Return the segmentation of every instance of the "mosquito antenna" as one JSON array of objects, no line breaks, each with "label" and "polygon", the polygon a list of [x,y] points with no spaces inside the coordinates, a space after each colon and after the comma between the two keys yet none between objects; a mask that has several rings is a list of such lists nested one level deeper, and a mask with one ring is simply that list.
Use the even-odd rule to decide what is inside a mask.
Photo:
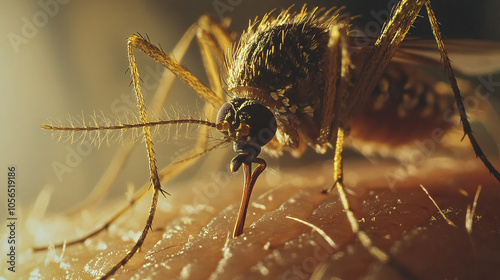
[{"label": "mosquito antenna", "polygon": [[108,130],[122,130],[134,128],[147,127],[157,126],[161,125],[184,124],[192,124],[203,125],[216,128],[217,124],[209,121],[193,119],[177,119],[175,120],[163,120],[151,122],[143,123],[124,124],[114,125],[103,125],[87,126],[85,125],[81,127],[68,126],[64,126],[42,125],[42,129],[64,131],[85,131]]}]

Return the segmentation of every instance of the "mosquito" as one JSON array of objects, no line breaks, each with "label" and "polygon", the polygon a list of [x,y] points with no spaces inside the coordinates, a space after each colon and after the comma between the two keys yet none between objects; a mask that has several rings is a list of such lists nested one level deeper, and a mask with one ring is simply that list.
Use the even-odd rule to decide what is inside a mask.
[{"label": "mosquito", "polygon": [[[342,8],[326,10],[318,8],[308,10],[305,5],[300,11],[294,12],[292,7],[279,13],[271,12],[259,20],[254,20],[238,39],[229,29],[229,21],[218,22],[205,15],[188,31],[191,37],[196,33],[210,85],[206,86],[178,62],[169,56],[146,37],[139,35],[130,36],[127,41],[129,65],[141,121],[133,124],[66,126],[43,125],[44,129],[74,133],[142,128],[148,156],[153,195],[148,217],[141,235],[133,247],[120,262],[100,278],[107,279],[128,262],[141,247],[152,225],[160,194],[166,194],[160,182],[179,172],[201,156],[227,143],[232,143],[236,156],[231,160],[230,169],[233,173],[243,168],[244,178],[243,194],[233,233],[235,239],[244,232],[246,213],[252,191],[260,174],[266,169],[266,162],[260,155],[262,150],[276,157],[287,151],[298,158],[309,146],[319,153],[334,150],[333,183],[324,193],[336,188],[352,230],[366,249],[382,263],[395,263],[391,256],[373,245],[369,237],[359,226],[348,200],[343,182],[342,155],[346,133],[361,140],[399,145],[416,139],[421,131],[406,137],[388,140],[376,137],[392,129],[389,122],[374,128],[363,125],[367,119],[389,119],[394,123],[404,115],[418,116],[425,121],[437,121],[445,109],[456,103],[464,134],[468,137],[476,154],[495,178],[500,181],[500,175],[483,153],[472,132],[452,68],[439,30],[438,23],[429,2],[424,0],[401,0],[393,10],[379,37],[368,45],[358,45],[350,21],[352,17],[342,14]],[[215,121],[196,119],[179,119],[150,121],[141,89],[140,78],[134,50],[143,52],[165,67],[190,87],[206,102],[205,114],[212,117],[218,107]],[[150,128],[157,125],[192,124],[221,131],[223,139],[219,144],[209,148],[207,138],[202,132],[196,148],[180,157],[168,171],[158,171]],[[445,71],[454,95],[441,96],[433,90],[433,85],[415,65],[435,64],[440,62],[411,52],[411,48],[405,48],[403,40],[424,4],[426,9]],[[79,243],[105,229],[125,211],[132,207],[132,203],[100,229],[81,239],[66,244]],[[413,40],[419,50],[431,50],[430,42],[425,40]],[[224,78],[228,100],[224,97],[220,77]],[[405,275],[412,275],[400,267],[395,268]]]}]

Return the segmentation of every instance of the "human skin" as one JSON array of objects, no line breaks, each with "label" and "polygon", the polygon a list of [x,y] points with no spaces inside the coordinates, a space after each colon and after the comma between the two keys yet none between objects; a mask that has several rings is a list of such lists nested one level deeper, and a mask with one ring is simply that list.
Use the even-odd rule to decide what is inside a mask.
[{"label": "human skin", "polygon": [[[412,276],[421,279],[455,279],[469,278],[491,279],[498,273],[500,229],[499,216],[500,189],[498,184],[475,159],[458,163],[448,160],[432,160],[419,168],[418,173],[403,180],[393,190],[387,186],[383,171],[392,169],[387,166],[347,162],[346,185],[350,186],[350,202],[362,230],[366,231],[375,246],[390,254],[396,260],[391,264],[384,264],[374,258],[359,242],[351,230],[336,192],[325,195],[320,192],[329,179],[327,175],[328,163],[280,171],[273,174],[280,180],[262,179],[257,186],[250,205],[244,234],[233,240],[231,234],[241,193],[239,177],[220,184],[220,190],[213,189],[209,197],[195,197],[193,189],[208,185],[210,179],[204,180],[202,185],[192,180],[180,188],[169,189],[171,196],[162,199],[153,226],[142,248],[127,265],[116,273],[116,279],[153,277],[150,279],[180,278],[185,279],[300,279],[330,277],[357,279],[369,277],[373,279],[396,279]],[[19,265],[19,275],[27,275],[37,269],[42,278],[63,277],[90,279],[103,274],[122,258],[142,229],[149,202],[147,197],[108,230],[82,244],[65,248],[63,255],[60,248],[54,251],[22,254],[26,258]],[[72,238],[58,233],[85,223],[58,217],[42,226],[46,232],[52,232],[52,239]],[[480,184],[482,189],[477,202],[471,233],[466,232],[465,224],[467,208],[473,204],[475,194]],[[287,218],[295,217],[313,224],[324,231],[337,245],[334,249],[318,232],[303,224]],[[122,203],[118,202],[103,206],[100,211],[88,210],[87,222],[100,213],[115,212]],[[456,227],[447,224],[420,185],[424,185],[434,200]],[[206,189],[199,189],[198,193],[210,194]],[[66,228],[49,228],[57,224]]]}]

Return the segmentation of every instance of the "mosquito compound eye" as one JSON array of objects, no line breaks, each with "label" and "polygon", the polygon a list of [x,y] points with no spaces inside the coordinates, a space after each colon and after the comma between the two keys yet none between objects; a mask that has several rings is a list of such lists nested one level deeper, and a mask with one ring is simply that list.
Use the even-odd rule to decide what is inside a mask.
[{"label": "mosquito compound eye", "polygon": [[239,108],[236,113],[236,121],[239,125],[239,127],[245,126],[248,130],[248,135],[243,141],[250,144],[259,146],[263,146],[268,143],[272,140],[276,132],[277,127],[275,118],[273,113],[265,106],[261,104],[257,103],[252,103],[254,104],[245,105]]},{"label": "mosquito compound eye", "polygon": [[[227,102],[223,104],[219,110],[216,118],[216,122],[219,123],[229,123],[230,125],[234,123],[235,116],[235,112],[233,106],[231,102]],[[225,133],[223,134],[228,134],[228,130],[222,130],[221,132]]]},{"label": "mosquito compound eye", "polygon": [[226,121],[233,122],[234,120],[234,112],[233,105],[229,102],[225,102],[221,107],[218,112],[216,121],[219,123]]}]

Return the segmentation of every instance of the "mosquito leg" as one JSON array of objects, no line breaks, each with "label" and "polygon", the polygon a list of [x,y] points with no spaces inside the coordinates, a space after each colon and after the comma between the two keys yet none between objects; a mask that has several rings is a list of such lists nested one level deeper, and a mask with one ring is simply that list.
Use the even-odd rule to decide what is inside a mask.
[{"label": "mosquito leg", "polygon": [[[331,191],[339,181],[343,181],[342,168],[342,160],[341,156],[343,149],[344,128],[347,116],[345,115],[346,109],[346,104],[348,96],[348,86],[350,79],[350,58],[347,43],[347,30],[345,27],[341,28],[334,27],[330,32],[330,39],[328,44],[330,56],[335,66],[329,66],[328,82],[326,88],[330,90],[336,90],[333,92],[325,92],[325,98],[328,97],[328,101],[324,101],[323,110],[327,109],[332,116],[335,115],[335,118],[328,119],[328,123],[322,123],[322,125],[329,125],[328,129],[339,129],[337,134],[329,132],[330,136],[326,135],[331,143],[336,142],[334,162],[334,175],[335,183],[328,189],[324,189],[322,193],[327,193]],[[340,66],[340,77],[337,78],[338,69]],[[333,79],[338,80],[338,82],[331,80]],[[341,135],[342,139],[337,138]],[[332,104],[327,105],[328,102]],[[340,57],[340,63],[338,60]]]},{"label": "mosquito leg", "polygon": [[[366,57],[360,72],[358,72],[356,80],[352,87],[348,87],[350,80],[350,58],[347,45],[345,32],[343,28],[335,29],[335,26],[330,32],[330,40],[328,45],[330,49],[330,56],[335,55],[336,51],[341,50],[341,75],[339,85],[335,93],[333,112],[335,116],[333,119],[332,130],[339,128],[345,128],[355,108],[365,101],[367,96],[370,94],[407,33],[422,7],[428,1],[422,0],[401,0],[393,10],[390,18],[386,23],[372,50]],[[336,135],[332,133],[330,143],[334,143]],[[322,192],[328,192],[337,184],[334,184],[331,188]],[[331,67],[327,72],[337,71]],[[335,79],[335,74],[331,73],[330,76]],[[330,102],[324,102],[324,106],[332,106],[326,104]],[[325,98],[333,99],[326,94]],[[330,88],[336,88],[330,85]],[[340,48],[336,47],[340,44]],[[331,107],[327,107],[329,111]]]},{"label": "mosquito leg", "polygon": [[479,157],[483,163],[500,183],[500,174],[487,158],[473,134],[462,99],[452,67],[443,42],[441,38],[441,34],[439,30],[439,25],[429,2],[427,2],[426,7],[431,26],[441,55],[441,59],[445,66],[445,70],[451,85],[460,117],[460,120],[463,126],[464,136],[467,135],[471,143],[477,157]]},{"label": "mosquito leg", "polygon": [[[84,201],[68,211],[70,215],[76,215],[80,213],[82,209],[88,209],[94,207],[101,202],[115,181],[130,155],[136,143],[128,145],[121,145],[118,149],[108,167],[88,197]],[[147,107],[153,115],[158,115],[162,109],[175,77],[170,71],[164,71],[163,76],[157,89],[152,99],[148,104]],[[184,34],[174,48],[171,54],[181,62],[196,32],[196,26],[194,23]],[[55,244],[55,248],[62,247],[63,243]],[[101,229],[96,230],[101,232]],[[83,241],[87,238],[81,240]]]},{"label": "mosquito leg", "polygon": [[[153,192],[153,196],[148,217],[144,228],[139,238],[136,243],[120,262],[119,262],[104,275],[99,279],[107,279],[128,262],[133,255],[140,249],[149,231],[152,227],[152,224],[156,210],[160,191],[163,195],[165,192],[161,187],[160,180],[158,174],[150,130],[148,126],[144,126],[143,129],[144,137],[149,161],[149,165],[151,180],[154,189]],[[140,79],[133,49],[134,48],[133,37],[130,37],[128,41],[128,51],[129,65],[133,84],[136,95],[141,121],[143,123],[148,123],[148,119],[143,96],[140,87]]]},{"label": "mosquito leg", "polygon": [[[336,93],[334,111],[337,115],[336,125],[337,131],[335,147],[334,166],[334,178],[335,182],[331,189],[336,186],[343,207],[352,231],[357,237],[365,249],[376,259],[381,263],[389,265],[407,279],[417,279],[417,277],[391,256],[372,244],[370,237],[361,229],[348,200],[344,187],[343,180],[343,158],[342,158],[344,139],[344,128],[350,114],[347,104],[358,101],[351,95],[347,93],[353,89],[348,87],[350,79],[350,58],[348,50],[347,33],[340,33],[339,42],[336,44],[334,35],[330,37],[329,48],[338,45],[337,49],[341,50],[340,80],[338,89]],[[403,1],[403,5],[409,3]],[[396,16],[399,5],[396,9]],[[342,32],[341,28],[338,32]],[[408,27],[411,26],[411,22]]]},{"label": "mosquito leg", "polygon": [[[199,28],[197,33],[198,43],[199,43],[203,61],[208,76],[210,80],[210,85],[212,89],[218,93],[217,91],[221,91],[219,69],[224,69],[225,55],[230,49],[234,39],[230,32],[228,30],[228,23],[225,22],[221,23],[217,22],[210,17],[205,15],[198,20],[198,24]],[[223,73],[224,76],[227,73]]]},{"label": "mosquito leg", "polygon": [[[107,169],[94,188],[91,194],[81,203],[68,211],[70,215],[76,215],[80,213],[81,209],[85,209],[94,207],[101,201],[116,179],[125,164],[136,143],[129,145],[122,145],[115,154]],[[149,184],[146,184],[140,188],[126,206],[114,215],[104,224],[95,230],[80,238],[65,243],[67,246],[73,245],[81,243],[105,230],[122,215],[133,207],[137,201],[141,199],[148,191]],[[152,100],[149,104],[149,110],[154,114],[158,114],[161,110],[163,104],[167,97],[175,77],[170,71],[165,71],[158,87]],[[172,56],[180,60],[181,62],[196,32],[197,27],[194,23],[185,33],[173,49]],[[165,174],[160,179],[167,177],[166,175],[172,173],[166,171],[172,169],[183,170],[178,166],[173,166],[161,171]],[[47,250],[48,246],[32,248],[35,252],[40,251]],[[54,244],[54,248],[63,248],[64,242]]]},{"label": "mosquito leg", "polygon": [[[217,64],[222,65],[224,62],[223,57],[224,49],[230,47],[232,40],[228,34],[227,27],[214,21],[209,16],[202,16],[198,21],[196,34],[199,45],[202,58],[206,73],[209,80],[210,88],[216,96],[223,100],[223,94]],[[193,164],[198,157],[207,152],[208,137],[207,137],[209,127],[202,127],[198,135],[198,140],[196,146],[191,150],[185,153],[175,160],[169,167],[160,173],[161,177],[170,177],[174,176]],[[204,109],[205,115],[214,117],[214,114],[217,112],[212,104],[207,103]]]},{"label": "mosquito leg", "polygon": [[[223,94],[222,87],[220,79],[219,70],[224,64],[224,54],[230,47],[233,40],[230,35],[226,25],[216,22],[208,16],[204,15],[198,21],[197,30],[196,34],[205,70],[209,81],[210,87],[214,94],[222,100],[224,99]],[[220,106],[214,107],[213,104],[208,103],[205,107],[205,112],[207,116],[214,116]]]},{"label": "mosquito leg", "polygon": [[[149,165],[151,180],[151,182],[154,188],[153,192],[153,196],[148,217],[144,228],[137,242],[121,261],[105,274],[101,279],[106,279],[113,275],[116,271],[126,264],[131,257],[137,252],[142,245],[149,231],[152,227],[153,218],[156,211],[159,194],[160,192],[164,195],[165,191],[161,187],[160,180],[158,174],[151,136],[150,130],[148,126],[144,126],[143,129],[145,142],[149,161]],[[134,46],[132,36],[128,42],[128,54],[132,79],[137,99],[137,103],[140,113],[142,123],[147,123],[148,119],[143,96],[140,87],[140,78],[133,50]]]},{"label": "mosquito leg", "polygon": [[388,265],[407,279],[419,279],[403,265],[391,256],[372,244],[372,241],[368,235],[361,229],[348,200],[344,186],[342,172],[343,174],[342,158],[344,131],[341,127],[338,131],[334,164],[334,174],[336,182],[335,184],[344,210],[346,214],[348,221],[352,231],[357,237],[365,249],[376,259],[381,263]]},{"label": "mosquito leg", "polygon": [[140,50],[167,68],[176,76],[193,89],[203,99],[208,103],[212,104],[214,107],[218,108],[224,104],[223,99],[217,96],[211,89],[206,86],[190,72],[176,61],[167,55],[160,49],[145,38],[138,35],[129,36],[129,45]]},{"label": "mosquito leg", "polygon": [[332,133],[332,126],[334,130],[338,125],[338,121],[339,116],[335,114],[335,101],[338,89],[339,77],[338,73],[339,73],[338,69],[341,62],[340,57],[338,52],[340,48],[340,37],[339,26],[335,25],[329,32],[328,54],[325,59],[326,68],[325,75],[325,90],[323,100],[322,114],[321,118],[320,131],[319,135],[315,142],[319,145],[323,146],[330,141]]},{"label": "mosquito leg", "polygon": [[[139,83],[140,79],[133,51],[133,48],[137,48],[153,58],[167,68],[184,82],[194,89],[205,101],[213,106],[221,106],[223,102],[221,97],[216,95],[215,93],[200,82],[196,77],[174,60],[165,54],[162,50],[158,48],[143,37],[134,35],[130,37],[128,41],[129,57],[131,73],[134,86],[137,96],[138,105],[141,115],[141,119],[143,123],[147,123],[147,115]],[[159,192],[164,192],[161,187],[155,160],[153,148],[149,127],[144,127],[144,135],[150,163],[150,170],[152,182],[154,186],[154,192],[149,215],[143,232],[137,242],[128,254],[105,275],[102,279],[106,279],[128,262],[128,261],[142,245],[148,232],[151,227],[158,199]]]},{"label": "mosquito leg", "polygon": [[[214,53],[222,53],[221,49],[214,49],[215,42],[214,36],[217,40],[219,46],[225,46],[229,48],[231,39],[224,27],[205,16],[200,19],[198,24],[194,24],[188,29],[172,51],[172,56],[176,58],[181,62],[195,34],[198,34],[199,45],[211,50]],[[74,215],[78,214],[81,209],[90,207],[100,202],[116,179],[135,145],[133,144],[120,147],[108,168],[97,184],[92,192],[86,200],[70,211]],[[194,163],[200,154],[206,150],[208,137],[206,138],[208,127],[203,126],[200,131],[196,147],[177,158],[174,163],[161,170],[159,178],[163,181],[173,177]],[[105,224],[86,235],[72,241],[66,242],[66,246],[68,246],[81,243],[105,230],[124,213],[132,208],[148,191],[148,183],[140,188],[126,206],[109,219]],[[175,77],[170,71],[165,71],[161,81],[151,102],[149,102],[149,110],[155,114],[159,113],[167,97]],[[221,89],[219,79],[212,74],[217,71],[216,67],[208,67],[205,63],[209,78],[217,95],[222,97]],[[202,36],[200,32],[196,33],[201,29],[206,30],[216,30]],[[48,246],[34,248],[33,251],[39,251],[46,250]],[[202,57],[210,56],[210,52],[202,52]],[[64,243],[54,244],[55,248],[61,248]],[[207,45],[207,41],[214,41],[214,44]],[[210,115],[209,108],[206,108],[206,114]],[[218,84],[214,85],[213,81]]]},{"label": "mosquito leg", "polygon": [[[100,202],[103,198],[117,177],[135,145],[133,144],[123,146],[119,148],[108,168],[97,184],[92,192],[86,200],[70,211],[74,215],[78,214],[81,209],[90,207]],[[198,38],[200,45],[215,53],[220,53],[222,50],[215,50],[204,41],[208,35],[202,37],[200,32],[197,33],[200,29],[215,30],[214,34],[223,34],[218,37],[218,45],[231,45],[226,41],[230,40],[223,26],[210,21],[210,25],[207,24],[208,20],[205,16],[200,19],[199,24],[194,24],[188,29],[172,51],[172,56],[182,60],[195,34],[198,34]],[[177,158],[174,163],[161,170],[159,175],[161,181],[168,180],[184,170],[195,162],[198,157],[207,149],[207,133],[209,127],[202,126],[196,147]],[[148,191],[149,184],[145,184],[134,195],[127,205],[110,218],[107,222],[95,230],[80,238],[66,242],[66,246],[68,246],[81,243],[105,230],[122,215],[133,207],[137,201],[141,199]],[[156,114],[160,111],[167,97],[175,77],[170,71],[165,71],[159,86],[152,100],[149,104],[149,110]],[[216,93],[222,98],[222,93],[219,79],[212,74],[218,70],[215,66],[210,68],[207,66],[216,64],[206,64],[207,74]],[[39,251],[47,250],[48,246],[33,248],[34,252]],[[62,242],[54,245],[55,248],[62,248],[65,243]],[[209,52],[202,52],[203,57],[207,56],[211,59]],[[206,115],[212,115],[208,111],[212,106],[206,109]],[[198,27],[204,22],[206,23],[203,28]],[[210,34],[210,41],[215,39]]]},{"label": "mosquito leg", "polygon": [[[159,171],[159,176],[161,183],[172,178],[190,166],[202,155],[204,151],[208,151],[206,148],[207,137],[200,137],[198,141],[197,146],[193,149],[178,157],[173,163]],[[82,237],[74,240],[65,242],[66,246],[69,246],[85,242],[86,240],[95,236],[103,231],[107,230],[110,226],[112,224],[125,213],[129,210],[133,208],[135,204],[147,194],[149,190],[150,183],[148,182],[142,186],[133,196],[128,203],[128,204],[115,214],[103,225],[93,231]],[[47,245],[42,247],[37,247],[33,248],[33,252],[43,251],[48,249]],[[64,242],[62,242],[54,245],[54,248],[61,248],[64,246]]]},{"label": "mosquito leg", "polygon": [[[70,241],[65,242],[65,246],[69,246],[82,243],[86,241],[86,240],[95,236],[103,231],[108,229],[111,224],[112,224],[120,217],[134,206],[136,202],[142,198],[148,191],[149,182],[148,184],[135,193],[133,197],[126,206],[114,215],[103,225],[97,229],[80,238]],[[37,247],[33,248],[33,252],[44,251],[49,248],[46,246],[42,247]],[[64,242],[53,245],[55,249],[56,248],[61,248],[64,246]]]},{"label": "mosquito leg", "polygon": [[[158,48],[142,37],[136,36],[129,37],[129,53],[130,67],[135,89],[137,94],[138,103],[141,113],[141,118],[144,123],[148,121],[139,84],[139,76],[132,47],[135,47],[152,57],[166,67],[182,80],[193,88],[201,97],[208,102],[205,109],[207,114],[213,114],[214,105],[222,105],[222,92],[219,80],[215,78],[214,73],[216,70],[213,60],[207,51],[206,45],[201,43],[202,53],[209,78],[211,86],[216,88],[215,92],[207,88],[200,82],[188,71],[177,62],[166,55]],[[112,275],[128,261],[142,245],[148,232],[151,227],[158,198],[158,192],[163,192],[160,185],[160,177],[157,172],[149,129],[145,127],[144,131],[150,164],[152,180],[155,187],[153,198],[147,222],[142,234],[138,241],[127,255],[106,274],[102,279],[105,279]],[[197,145],[194,149],[180,157],[181,158],[163,172],[161,172],[161,177],[171,177],[183,170],[197,159],[200,151],[206,150],[207,138],[202,128]],[[198,35],[199,42],[202,41]]]},{"label": "mosquito leg", "polygon": [[397,50],[418,14],[427,0],[401,0],[398,4],[392,11],[390,19],[385,23],[382,31],[369,54],[366,57],[352,89],[350,91],[350,99],[355,101],[349,103],[346,114],[351,115],[355,108],[364,102],[371,93]]},{"label": "mosquito leg", "polygon": [[[211,96],[208,97],[197,91],[200,96],[205,99],[219,99],[214,102],[220,105],[215,108],[213,103],[208,102],[205,106],[205,114],[209,116],[213,115],[223,102],[223,97],[222,88],[218,74],[218,68],[213,56],[217,59],[217,63],[222,64],[224,59],[222,57],[224,48],[229,48],[233,40],[230,37],[227,27],[214,21],[207,16],[203,16],[199,19],[197,24],[193,25],[189,32],[189,42],[194,34],[196,34],[205,68],[211,88],[203,91]],[[173,163],[159,173],[162,181],[167,178],[171,178],[192,164],[200,156],[207,151],[207,145],[208,141],[207,134],[209,127],[204,126],[200,129],[196,146],[191,150],[178,157]],[[157,59],[156,56],[161,55],[162,51],[140,36],[139,39],[143,39],[140,46],[149,46],[148,51],[142,50],[169,69],[178,77],[189,85],[198,84],[197,86],[192,86],[196,91],[197,87],[201,88],[206,87],[195,78],[189,82],[185,76],[193,75],[180,65],[180,64],[164,54],[165,57]],[[170,78],[175,78],[172,74]],[[184,47],[187,48],[187,43]]]},{"label": "mosquito leg", "polygon": [[[196,35],[199,46],[202,59],[207,76],[209,80],[210,87],[217,97],[218,96],[223,101],[223,93],[217,64],[222,66],[224,58],[223,57],[223,49],[225,44],[230,44],[229,42],[221,43],[229,40],[226,36],[222,26],[212,20],[207,16],[202,16],[198,21],[198,27]],[[206,147],[208,138],[205,136],[208,131],[209,127],[203,127],[199,135],[197,146],[193,151],[194,153],[203,151]],[[204,109],[206,116],[214,117],[218,109],[207,102]],[[189,153],[185,156],[189,157]]]},{"label": "mosquito leg", "polygon": [[[386,264],[389,258],[386,253],[373,246],[370,238],[364,232],[360,230],[358,222],[349,203],[343,184],[343,171],[342,158],[344,139],[343,119],[340,118],[345,116],[345,103],[347,100],[347,86],[349,74],[349,66],[350,62],[349,55],[347,50],[346,37],[341,37],[348,35],[335,28],[330,32],[330,40],[328,45],[331,50],[340,50],[341,64],[341,73],[339,90],[336,94],[335,98],[337,118],[337,130],[334,161],[334,176],[335,184],[328,190],[322,192],[328,192],[336,186],[345,212],[352,230],[361,242],[364,247],[375,257],[382,262]],[[330,71],[336,72],[337,67],[331,67]],[[335,58],[333,64],[339,63]],[[332,51],[329,53],[333,54],[336,52]],[[330,72],[330,77],[334,76]],[[335,86],[330,86],[330,88],[335,88]]]}]

